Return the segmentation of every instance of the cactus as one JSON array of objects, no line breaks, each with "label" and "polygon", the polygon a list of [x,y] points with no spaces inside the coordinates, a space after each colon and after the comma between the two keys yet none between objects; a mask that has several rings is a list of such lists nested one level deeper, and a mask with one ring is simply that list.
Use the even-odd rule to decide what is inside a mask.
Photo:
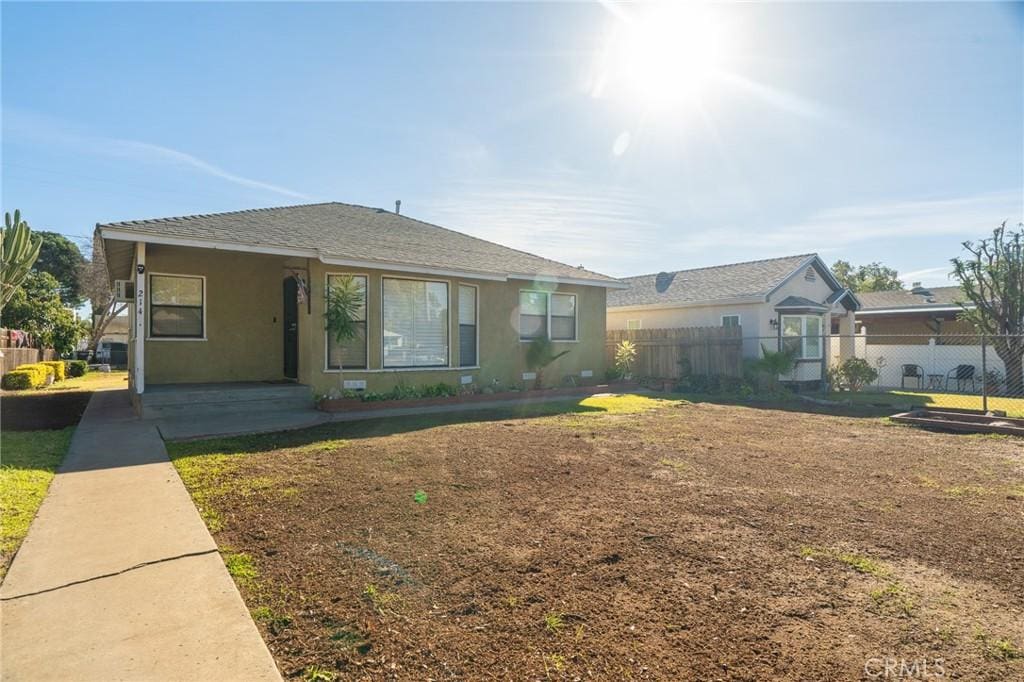
[{"label": "cactus", "polygon": [[20,211],[16,209],[13,216],[9,213],[5,213],[5,226],[0,232],[0,284],[0,310],[6,305],[16,290],[26,278],[39,255],[42,242],[42,236],[33,236],[29,225],[21,219]]}]

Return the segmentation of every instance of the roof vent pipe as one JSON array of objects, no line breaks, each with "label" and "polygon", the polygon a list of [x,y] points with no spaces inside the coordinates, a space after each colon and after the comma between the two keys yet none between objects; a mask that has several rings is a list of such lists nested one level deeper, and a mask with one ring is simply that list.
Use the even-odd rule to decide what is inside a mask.
[{"label": "roof vent pipe", "polygon": [[401,202],[402,204],[401,200],[396,200],[395,203],[395,212],[396,214],[400,214]]}]

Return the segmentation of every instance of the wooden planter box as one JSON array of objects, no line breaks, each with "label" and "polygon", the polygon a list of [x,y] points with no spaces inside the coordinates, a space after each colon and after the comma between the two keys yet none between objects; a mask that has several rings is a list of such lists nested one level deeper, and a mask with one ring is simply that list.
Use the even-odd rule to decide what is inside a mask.
[{"label": "wooden planter box", "polygon": [[603,385],[584,387],[513,391],[509,391],[487,394],[482,393],[440,397],[396,400],[364,401],[353,398],[327,398],[319,400],[317,407],[320,411],[331,412],[369,412],[390,409],[491,402],[515,400],[524,400],[548,397],[559,397],[586,396],[600,393],[621,392],[635,388],[637,384],[629,382],[620,382],[613,386]]}]

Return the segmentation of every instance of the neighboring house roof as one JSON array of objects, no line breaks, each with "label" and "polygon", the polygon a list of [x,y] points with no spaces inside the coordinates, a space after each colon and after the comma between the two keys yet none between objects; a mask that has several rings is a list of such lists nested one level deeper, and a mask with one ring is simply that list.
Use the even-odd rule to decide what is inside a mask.
[{"label": "neighboring house roof", "polygon": [[773,307],[780,310],[787,309],[813,309],[828,310],[831,305],[816,302],[804,297],[796,296],[788,296]]},{"label": "neighboring house roof", "polygon": [[[838,292],[844,291],[826,266],[816,254],[802,254],[791,256],[671,272],[666,272],[622,278],[630,288],[608,292],[608,308],[641,306],[652,307],[673,307],[731,302],[764,301],[767,296],[797,272],[812,266]],[[851,296],[854,306],[857,299]]]},{"label": "neighboring house roof", "polygon": [[[621,287],[620,282],[612,277],[503,246],[386,210],[336,202],[257,209],[223,213],[98,224],[97,231],[105,240],[136,241],[320,258],[324,263],[501,279],[535,279],[613,287]],[[108,246],[108,260],[113,273],[119,253],[112,258]]]},{"label": "neighboring house roof", "polygon": [[859,293],[858,297],[863,304],[859,314],[876,314],[884,312],[907,312],[952,309],[960,309],[959,301],[965,300],[962,290],[959,286],[947,286],[945,287],[916,287],[910,290],[871,292]]}]

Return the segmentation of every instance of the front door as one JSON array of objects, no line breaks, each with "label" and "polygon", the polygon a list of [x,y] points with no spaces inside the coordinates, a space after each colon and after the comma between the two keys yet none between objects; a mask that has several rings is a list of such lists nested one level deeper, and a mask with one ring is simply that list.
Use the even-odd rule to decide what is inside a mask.
[{"label": "front door", "polygon": [[298,373],[298,316],[297,283],[293,277],[289,277],[283,280],[283,353],[283,370],[285,378],[297,379]]}]

